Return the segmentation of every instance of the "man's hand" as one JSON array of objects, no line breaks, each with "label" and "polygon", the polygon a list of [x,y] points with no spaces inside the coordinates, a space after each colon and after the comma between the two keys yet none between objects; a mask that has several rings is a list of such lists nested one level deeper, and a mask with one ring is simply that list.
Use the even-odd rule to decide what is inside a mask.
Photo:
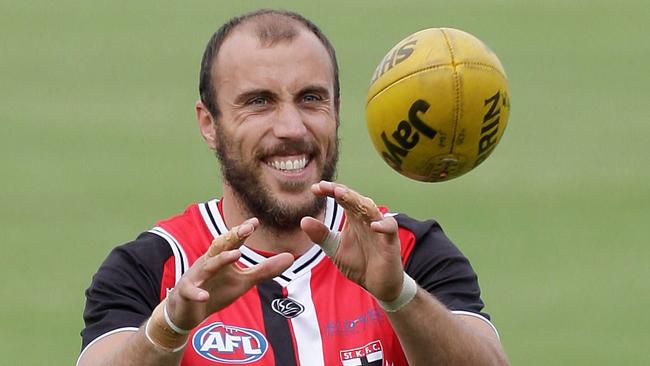
[{"label": "man's hand", "polygon": [[184,275],[168,296],[168,310],[172,321],[181,328],[186,329],[194,328],[211,314],[229,305],[259,282],[272,278],[280,274],[293,263],[293,256],[288,253],[278,254],[251,268],[243,269],[235,263],[242,255],[238,249],[246,238],[254,231],[258,224],[258,219],[252,218],[215,239],[206,253],[196,261]]},{"label": "man's hand", "polygon": [[[383,301],[392,301],[398,297],[402,288],[403,278],[403,267],[401,261],[397,222],[391,217],[384,217],[372,200],[357,193],[340,184],[323,181],[312,186],[312,192],[318,196],[331,196],[345,209],[346,219],[343,229],[340,235],[340,244],[331,255],[333,261],[342,273],[351,280],[362,286],[376,298]],[[310,217],[304,217],[301,222],[301,228],[315,243],[322,244],[329,234],[329,229],[319,221]]]}]

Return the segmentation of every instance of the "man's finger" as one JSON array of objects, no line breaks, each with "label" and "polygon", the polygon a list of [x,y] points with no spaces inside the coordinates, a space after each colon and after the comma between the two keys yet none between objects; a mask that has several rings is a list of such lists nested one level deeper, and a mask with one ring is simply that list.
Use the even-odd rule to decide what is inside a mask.
[{"label": "man's finger", "polygon": [[340,237],[338,237],[338,233],[331,232],[322,222],[311,217],[304,217],[301,221],[301,228],[309,237],[311,241],[319,245],[329,257],[334,257],[340,241]]},{"label": "man's finger", "polygon": [[236,249],[240,247],[244,239],[250,235],[258,224],[258,220],[256,218],[252,218],[243,222],[241,225],[233,227],[226,233],[215,238],[206,253],[207,257],[213,257],[222,252],[228,250]]},{"label": "man's finger", "polygon": [[338,186],[334,188],[334,195],[337,202],[343,206],[347,213],[351,213],[363,221],[367,223],[378,220],[382,220],[383,216],[373,201],[369,198],[363,196],[358,193],[343,186]]},{"label": "man's finger", "polygon": [[184,286],[177,286],[173,291],[177,291],[178,295],[182,298],[189,301],[193,301],[204,302],[208,300],[210,296],[207,291],[199,287],[192,284],[188,281],[188,285]]},{"label": "man's finger", "polygon": [[373,201],[369,198],[365,197],[341,184],[325,181],[321,181],[311,186],[311,192],[318,196],[327,196],[334,197],[340,205],[344,207],[349,215],[354,216],[367,223],[378,220],[382,220],[383,216]]},{"label": "man's finger", "polygon": [[206,257],[206,260],[202,268],[203,271],[207,272],[210,276],[215,273],[222,268],[227,265],[235,263],[241,256],[241,252],[236,249],[225,251],[213,257]]},{"label": "man's finger", "polygon": [[300,224],[302,230],[308,235],[310,239],[313,243],[320,244],[326,236],[329,230],[322,222],[316,219],[307,216],[302,218]]},{"label": "man's finger", "polygon": [[388,216],[383,218],[382,220],[375,221],[370,224],[371,229],[375,232],[383,234],[396,234],[398,230],[398,225],[396,221],[393,217]]},{"label": "man's finger", "polygon": [[281,253],[267,259],[261,263],[254,266],[248,269],[242,270],[242,274],[253,284],[255,284],[265,280],[271,279],[279,275],[291,266],[294,261],[294,257],[289,253]]}]

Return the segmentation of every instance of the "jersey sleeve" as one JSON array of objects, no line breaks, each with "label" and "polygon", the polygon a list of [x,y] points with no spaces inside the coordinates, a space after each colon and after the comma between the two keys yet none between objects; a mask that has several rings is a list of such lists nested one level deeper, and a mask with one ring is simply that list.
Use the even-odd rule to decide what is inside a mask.
[{"label": "jersey sleeve", "polygon": [[143,233],[134,241],[113,249],[93,277],[90,287],[86,291],[86,303],[83,315],[85,326],[81,333],[82,339],[82,351],[91,342],[98,337],[109,332],[124,328],[140,327],[160,301],[160,289],[164,263],[166,259],[173,255],[170,247],[163,239],[152,233]]},{"label": "jersey sleeve", "polygon": [[400,238],[408,238],[414,242],[406,260],[405,271],[424,289],[430,293],[450,310],[474,313],[490,320],[490,316],[483,312],[484,304],[480,297],[481,293],[477,276],[469,261],[444,233],[439,224],[433,220],[427,221],[418,221],[400,213],[396,218],[401,229],[407,233]]}]

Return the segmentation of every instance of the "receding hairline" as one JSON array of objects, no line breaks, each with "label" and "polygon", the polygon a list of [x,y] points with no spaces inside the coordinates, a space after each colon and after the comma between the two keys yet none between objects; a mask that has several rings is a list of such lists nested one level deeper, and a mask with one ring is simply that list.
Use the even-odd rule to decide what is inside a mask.
[{"label": "receding hairline", "polygon": [[280,13],[262,13],[257,15],[249,17],[236,26],[232,31],[231,35],[239,31],[249,32],[257,38],[262,46],[269,47],[281,42],[290,42],[299,35],[303,31],[311,33],[307,26],[298,20],[286,14]]},{"label": "receding hairline", "polygon": [[[257,46],[261,48],[272,48],[282,44],[290,44],[297,41],[302,37],[311,41],[315,42],[322,51],[324,56],[331,56],[327,48],[316,34],[298,20],[292,18],[284,14],[280,15],[272,13],[258,15],[245,20],[233,27],[224,39],[220,49],[229,48],[233,46],[228,44],[233,42],[233,38],[244,37],[257,42]],[[227,53],[219,52],[212,61],[212,66],[210,70],[212,81],[216,82],[220,73],[223,73],[224,69],[218,70],[224,59],[223,57],[228,57]],[[330,73],[335,73],[335,64],[334,66],[330,57],[327,65]],[[286,22],[279,26],[274,22],[280,18],[285,18]],[[264,20],[256,21],[256,19],[263,17],[268,18]],[[216,89],[216,83],[212,86]]]}]

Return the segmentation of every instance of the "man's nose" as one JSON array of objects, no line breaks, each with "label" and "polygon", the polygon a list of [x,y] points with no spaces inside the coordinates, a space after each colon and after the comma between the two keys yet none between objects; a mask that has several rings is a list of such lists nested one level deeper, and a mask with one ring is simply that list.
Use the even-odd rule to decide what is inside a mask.
[{"label": "man's nose", "polygon": [[291,103],[281,103],[277,112],[277,118],[274,122],[274,126],[273,130],[276,137],[281,138],[293,139],[294,138],[301,138],[308,132],[302,116],[297,106]]}]

